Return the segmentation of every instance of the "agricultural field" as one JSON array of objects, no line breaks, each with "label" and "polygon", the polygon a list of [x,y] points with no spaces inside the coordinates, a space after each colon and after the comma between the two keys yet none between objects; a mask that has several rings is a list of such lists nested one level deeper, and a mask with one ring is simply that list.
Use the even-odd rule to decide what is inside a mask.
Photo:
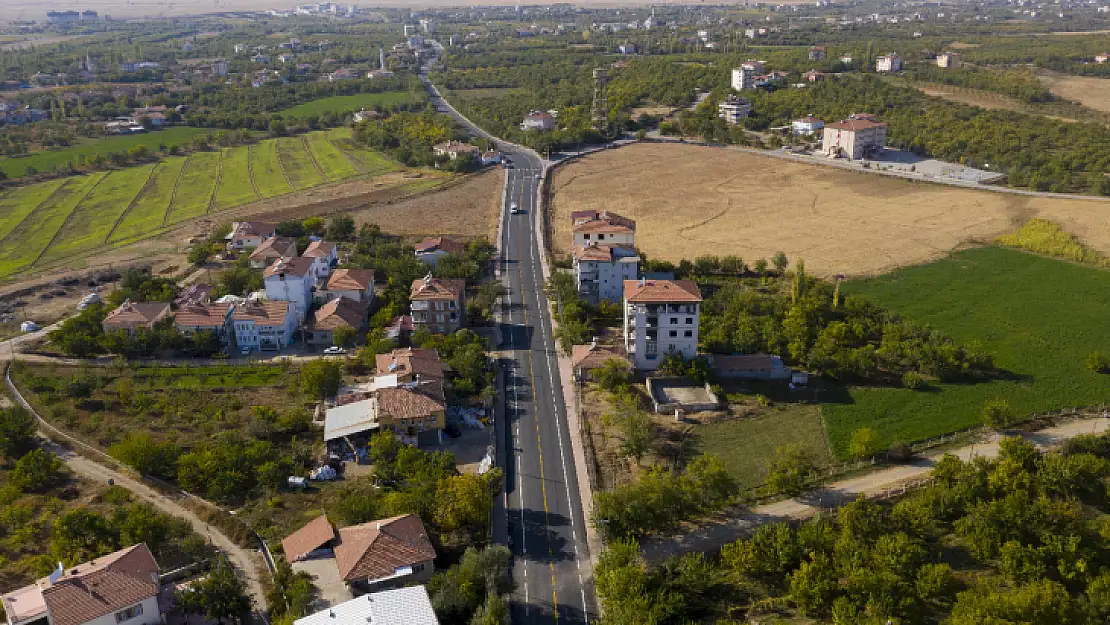
[{"label": "agricultural field", "polygon": [[1085,365],[1090,352],[1110,353],[1110,327],[1105,322],[1105,293],[1110,292],[1110,271],[999,247],[988,247],[963,251],[931,264],[903,269],[881,277],[845,283],[842,292],[861,294],[906,318],[929,325],[963,343],[978,339],[993,355],[999,376],[977,383],[952,384],[936,383],[925,389],[850,387],[850,400],[825,403],[822,408],[831,444],[838,454],[845,455],[852,432],[859,427],[874,427],[884,444],[897,440],[914,441],[979,424],[984,403],[999,398],[1007,401],[1016,416],[1110,402],[1110,384],[1106,375],[1094,372]]},{"label": "agricultural field", "polygon": [[1045,72],[1040,75],[1041,80],[1053,94],[1064,99],[1076,101],[1089,108],[1103,112],[1110,112],[1110,79],[1075,76]]},{"label": "agricultural field", "polygon": [[27,174],[27,169],[32,168],[38,172],[50,172],[56,167],[76,159],[83,160],[94,155],[125,151],[138,145],[146,145],[153,151],[163,144],[167,147],[178,145],[183,146],[189,145],[196,136],[211,133],[210,129],[179,126],[136,135],[120,135],[80,141],[69,147],[36,152],[24,157],[0,157],[0,170],[10,178],[18,178]]},{"label": "agricultural field", "polygon": [[[118,246],[163,232],[169,227],[210,214],[329,183],[378,176],[401,169],[400,165],[374,152],[357,148],[348,142],[348,129],[339,129],[297,137],[289,137],[214,151],[196,152],[185,157],[171,157],[152,164],[14,188],[0,194],[0,280],[28,267],[44,268],[108,247]],[[406,192],[413,193],[440,183],[440,178],[428,177],[403,181]]]},{"label": "agricultural field", "polygon": [[301,118],[316,115],[332,114],[341,115],[376,106],[385,106],[415,103],[423,100],[423,95],[397,91],[397,92],[370,93],[322,98],[305,103],[280,111],[281,115],[288,118]]},{"label": "agricultural field", "polygon": [[562,254],[569,253],[571,211],[608,209],[637,220],[637,244],[650,258],[677,261],[708,253],[739,256],[749,263],[783,250],[791,259],[804,258],[808,270],[816,275],[877,275],[897,268],[941,258],[954,249],[990,241],[1035,215],[1054,220],[1097,250],[1110,251],[1110,224],[1105,220],[1106,202],[1099,201],[1030,197],[913,182],[795,162],[740,151],[684,145],[642,144],[604,151],[557,169],[553,179],[554,247]]}]

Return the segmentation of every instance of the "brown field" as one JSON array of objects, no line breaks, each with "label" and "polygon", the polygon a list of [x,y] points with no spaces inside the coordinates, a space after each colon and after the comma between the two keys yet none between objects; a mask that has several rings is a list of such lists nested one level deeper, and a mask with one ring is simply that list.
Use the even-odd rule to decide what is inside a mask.
[{"label": "brown field", "polygon": [[1040,74],[1040,78],[1053,94],[1066,99],[1076,101],[1089,108],[1103,112],[1110,112],[1110,79],[1090,77],[1071,76],[1046,72]]},{"label": "brown field", "polygon": [[999,109],[1015,111],[1023,110],[1021,104],[1015,100],[1003,95],[968,89],[957,89],[943,85],[925,84],[918,86],[918,89],[927,95],[937,97],[955,102],[990,109]]},{"label": "brown field", "polygon": [[938,258],[957,248],[988,241],[1034,216],[1052,219],[1100,251],[1110,252],[1110,225],[1104,218],[1107,202],[1038,198],[920,183],[793,162],[736,151],[685,145],[641,144],[605,151],[558,169],[554,177],[555,246],[561,254],[569,251],[569,213],[576,210],[609,209],[637,220],[637,245],[651,258],[677,261],[707,254],[736,254],[749,263],[783,250],[792,261],[803,257],[810,272],[822,275],[872,275]]}]

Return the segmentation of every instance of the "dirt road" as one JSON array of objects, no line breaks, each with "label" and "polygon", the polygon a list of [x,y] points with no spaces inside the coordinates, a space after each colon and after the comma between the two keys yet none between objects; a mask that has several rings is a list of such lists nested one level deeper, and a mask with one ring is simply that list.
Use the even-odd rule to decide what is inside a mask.
[{"label": "dirt road", "polygon": [[[715,552],[725,545],[738,539],[749,537],[759,525],[770,522],[790,520],[803,520],[815,515],[824,508],[834,507],[862,496],[871,497],[900,492],[908,485],[927,479],[935,463],[944,455],[938,452],[904,465],[895,466],[857,477],[828,484],[825,488],[799,497],[757,507],[746,512],[732,514],[681,535],[655,538],[643,541],[641,550],[648,560],[658,560],[692,551]],[[1096,418],[1071,421],[1035,432],[1020,434],[1042,450],[1056,448],[1068,439],[1081,435],[1102,433],[1110,430],[1110,417],[1104,416]],[[947,452],[967,461],[976,457],[995,458],[998,453],[1002,434],[992,434],[987,440]]]}]

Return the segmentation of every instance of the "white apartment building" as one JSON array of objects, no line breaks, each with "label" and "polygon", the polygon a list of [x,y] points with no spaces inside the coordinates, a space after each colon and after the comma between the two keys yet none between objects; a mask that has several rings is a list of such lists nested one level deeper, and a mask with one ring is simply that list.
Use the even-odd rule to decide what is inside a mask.
[{"label": "white apartment building", "polygon": [[902,70],[902,58],[894,53],[888,55],[880,56],[876,59],[876,72],[896,72]]},{"label": "white apartment building", "polygon": [[730,125],[739,125],[749,116],[751,108],[750,101],[744,98],[733,95],[729,95],[718,104],[718,116],[723,119]]},{"label": "white apartment building", "polygon": [[595,244],[602,244],[612,246],[635,247],[635,221],[607,211],[582,211],[572,213],[572,226],[573,248],[585,247]]},{"label": "white apartment building", "polygon": [[959,53],[953,52],[943,52],[937,56],[936,61],[937,68],[954,68],[959,66],[960,62],[960,57]]},{"label": "white apartment building", "polygon": [[623,286],[624,316],[623,328],[626,352],[637,369],[652,370],[659,367],[664,355],[674,350],[688,360],[697,356],[700,306],[702,299],[696,283],[688,280],[641,280],[626,281]]},{"label": "white apartment building", "polygon": [[293,343],[299,322],[295,305],[289,301],[268,301],[258,304],[247,304],[235,307],[231,315],[231,321],[237,345],[241,349],[265,351],[279,351]]},{"label": "white apartment building", "polygon": [[576,248],[573,255],[575,275],[579,293],[585,301],[597,306],[602,300],[617,303],[622,300],[625,281],[636,280],[640,261],[635,248],[595,244],[589,246]]},{"label": "white apartment building", "polygon": [[871,114],[856,114],[845,120],[823,126],[822,151],[827,156],[860,159],[882,151],[885,144],[887,124],[877,121]]},{"label": "white apartment building", "polygon": [[298,321],[304,321],[313,298],[313,289],[316,283],[316,277],[313,272],[314,259],[306,257],[301,257],[288,260],[279,260],[265,270],[264,275],[265,290],[267,299],[273,301],[283,301],[292,302],[295,306]]},{"label": "white apartment building", "polygon": [[311,270],[317,284],[326,284],[328,279],[332,272],[333,268],[338,265],[338,246],[334,243],[320,240],[316,240],[309,244],[302,257],[311,258],[313,262]]},{"label": "white apartment building", "polygon": [[798,119],[792,121],[792,131],[795,136],[807,135],[820,132],[825,126],[824,121],[818,118],[811,116]]},{"label": "white apartment building", "polygon": [[731,88],[737,91],[754,88],[754,77],[756,74],[755,68],[751,64],[745,63],[741,67],[732,69],[732,73]]}]

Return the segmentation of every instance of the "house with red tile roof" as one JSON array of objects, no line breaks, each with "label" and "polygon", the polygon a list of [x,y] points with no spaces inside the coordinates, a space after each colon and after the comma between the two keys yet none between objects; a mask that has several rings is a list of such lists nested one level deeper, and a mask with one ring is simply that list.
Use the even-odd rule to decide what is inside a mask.
[{"label": "house with red tile roof", "polygon": [[179,308],[174,318],[174,328],[181,334],[185,336],[193,336],[196,332],[207,331],[212,332],[226,345],[233,335],[231,328],[231,317],[235,306],[230,303],[186,303]]},{"label": "house with red tile roof", "polygon": [[356,269],[340,268],[333,271],[329,277],[326,286],[321,292],[323,299],[329,300],[341,297],[368,304],[372,302],[374,294],[375,274],[372,269]]},{"label": "house with red tile roof", "polygon": [[299,322],[294,302],[273,300],[260,303],[248,303],[234,308],[231,317],[232,327],[238,347],[242,349],[266,351],[279,351],[292,344],[295,338],[295,333]]},{"label": "house with red tile roof", "polygon": [[103,332],[107,333],[122,331],[133,335],[140,327],[151,331],[155,324],[170,315],[170,302],[133,302],[127,300],[121,305],[107,315],[102,323]]},{"label": "house with red tile roof", "polygon": [[264,271],[263,276],[267,300],[275,301],[287,301],[295,304],[298,321],[304,321],[313,299],[313,291],[316,281],[312,270],[314,262],[311,258],[300,257],[288,260],[278,259]]},{"label": "house with red tile roof", "polygon": [[853,159],[861,159],[881,152],[885,144],[887,124],[876,120],[872,114],[856,114],[843,121],[826,124],[823,129],[822,151],[825,155]]},{"label": "house with red tile roof", "polygon": [[336,298],[326,303],[314,312],[312,324],[306,331],[305,338],[307,343],[315,345],[334,345],[334,332],[341,327],[348,327],[355,331],[355,336],[361,336],[366,330],[366,325],[368,308],[366,304],[358,302],[345,298]]},{"label": "house with red tile roof", "polygon": [[465,281],[461,279],[443,279],[433,278],[430,274],[424,278],[415,280],[410,288],[410,305],[414,328],[426,328],[430,331],[440,333],[448,333],[456,331],[463,326],[465,286]]},{"label": "house with red tile roof", "polygon": [[464,253],[466,249],[466,245],[445,237],[433,237],[425,240],[417,244],[415,248],[415,254],[418,259],[427,264],[434,266],[441,257],[449,254],[460,255]]},{"label": "house with red tile roof", "polygon": [[274,236],[267,239],[250,253],[249,260],[250,267],[254,269],[264,269],[278,260],[290,260],[297,257],[297,240],[291,237]]},{"label": "house with red tile roof", "polygon": [[318,285],[322,282],[326,282],[333,270],[338,265],[338,247],[335,243],[321,240],[317,240],[310,243],[302,256],[306,258],[313,258],[313,264],[312,270]]},{"label": "house with red tile roof", "polygon": [[591,218],[585,218],[584,212],[575,214],[583,217],[572,217],[573,221],[572,232],[574,247],[585,247],[592,244],[619,245],[629,247],[635,247],[635,221],[607,211],[596,213]]},{"label": "house with red tile roof", "polygon": [[419,379],[444,379],[444,365],[435,349],[407,347],[393,349],[389,354],[376,354],[376,374],[381,375],[395,374],[400,383],[407,383]]},{"label": "house with red tile roof", "polygon": [[692,359],[697,355],[700,306],[702,297],[695,282],[688,280],[655,280],[639,279],[624,282],[624,319],[622,327],[625,339],[625,350],[637,369],[653,370],[659,367],[664,355],[673,351],[679,353],[686,359]]},{"label": "house with red tile roof", "polygon": [[228,250],[241,250],[258,247],[268,238],[275,236],[276,232],[276,224],[265,222],[233,222],[231,231],[226,237]]},{"label": "house with red tile roof", "polygon": [[586,302],[596,305],[603,301],[619,303],[623,296],[623,285],[625,280],[635,280],[638,276],[640,258],[634,247],[593,243],[589,245],[576,247],[573,254],[573,268],[579,293]]}]

